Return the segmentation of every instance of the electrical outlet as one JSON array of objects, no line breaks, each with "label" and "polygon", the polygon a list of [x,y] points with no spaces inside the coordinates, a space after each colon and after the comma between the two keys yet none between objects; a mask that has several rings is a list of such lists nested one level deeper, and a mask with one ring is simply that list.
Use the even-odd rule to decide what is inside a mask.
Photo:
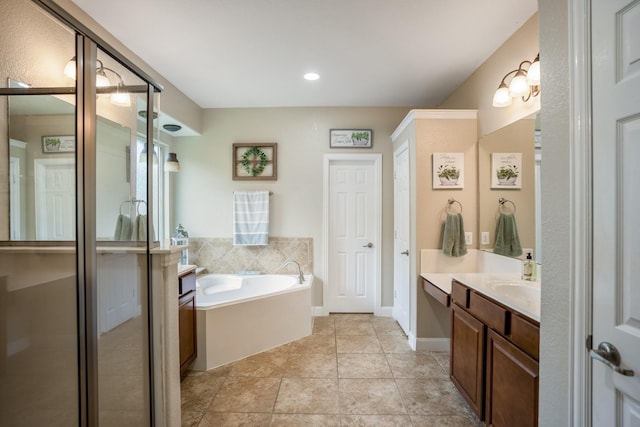
[{"label": "electrical outlet", "polygon": [[471,232],[465,232],[465,243],[468,245],[472,245],[473,243],[473,233]]},{"label": "electrical outlet", "polygon": [[488,231],[485,231],[481,232],[481,244],[484,245],[488,245],[490,240],[489,233]]}]

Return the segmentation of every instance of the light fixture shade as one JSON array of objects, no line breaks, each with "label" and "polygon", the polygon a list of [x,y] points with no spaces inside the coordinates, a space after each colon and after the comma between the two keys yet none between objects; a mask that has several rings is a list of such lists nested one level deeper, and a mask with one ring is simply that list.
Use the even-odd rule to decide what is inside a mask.
[{"label": "light fixture shade", "polygon": [[113,105],[124,107],[131,107],[131,99],[130,94],[125,91],[122,84],[118,84],[115,92],[111,94],[110,101]]},{"label": "light fixture shade", "polygon": [[164,171],[167,172],[176,172],[180,171],[180,164],[177,158],[177,157],[176,153],[168,153],[164,166]]},{"label": "light fixture shade", "polygon": [[530,67],[527,73],[527,81],[530,86],[539,86],[541,81],[540,61],[537,56],[536,58]]},{"label": "light fixture shade", "polygon": [[109,80],[104,71],[104,70],[99,69],[96,73],[96,87],[109,87],[111,84]]},{"label": "light fixture shade", "polygon": [[76,78],[76,56],[73,56],[67,63],[64,68],[64,75],[69,78],[75,80]]},{"label": "light fixture shade", "polygon": [[[146,163],[147,159],[147,143],[144,143],[142,151],[140,153],[138,160],[139,163]],[[154,149],[153,156],[153,164],[156,165],[158,164],[158,158],[156,153]]]},{"label": "light fixture shade", "polygon": [[500,86],[496,91],[493,98],[493,107],[506,107],[512,105],[512,98],[509,92],[509,89],[505,83],[503,82]]},{"label": "light fixture shade", "polygon": [[530,89],[528,84],[526,75],[524,71],[519,70],[511,81],[509,85],[509,94],[513,97],[520,97],[524,96],[528,94]]}]

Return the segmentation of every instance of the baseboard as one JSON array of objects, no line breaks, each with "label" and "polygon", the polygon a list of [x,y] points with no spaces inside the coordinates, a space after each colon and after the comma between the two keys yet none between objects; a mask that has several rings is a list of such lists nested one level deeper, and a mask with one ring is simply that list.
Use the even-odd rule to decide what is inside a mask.
[{"label": "baseboard", "polygon": [[377,310],[375,314],[376,316],[383,317],[393,317],[393,306],[380,306]]},{"label": "baseboard", "polygon": [[415,342],[415,350],[430,351],[450,351],[450,338],[417,338]]},{"label": "baseboard", "polygon": [[[376,310],[375,315],[379,317],[393,317],[393,306],[381,306]],[[323,306],[312,306],[312,316],[316,317],[325,316],[329,315],[329,311]]]},{"label": "baseboard", "polygon": [[327,316],[329,315],[328,309],[327,311],[324,306],[312,306],[312,316],[316,317]]}]

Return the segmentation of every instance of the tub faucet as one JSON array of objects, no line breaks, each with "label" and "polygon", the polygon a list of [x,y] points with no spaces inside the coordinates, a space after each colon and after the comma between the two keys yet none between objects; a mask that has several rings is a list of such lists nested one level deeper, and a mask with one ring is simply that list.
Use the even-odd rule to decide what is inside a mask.
[{"label": "tub faucet", "polygon": [[303,284],[305,279],[304,278],[303,273],[301,269],[300,265],[297,261],[293,260],[286,262],[284,266],[285,267],[287,267],[290,263],[294,263],[297,265],[298,269],[298,278],[299,284]]}]

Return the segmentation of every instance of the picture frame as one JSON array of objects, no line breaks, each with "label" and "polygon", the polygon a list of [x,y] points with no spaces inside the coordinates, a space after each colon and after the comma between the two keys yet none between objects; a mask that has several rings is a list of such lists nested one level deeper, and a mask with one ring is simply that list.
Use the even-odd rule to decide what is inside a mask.
[{"label": "picture frame", "polygon": [[76,148],[76,139],[74,135],[50,135],[48,136],[42,136],[42,149],[43,153],[47,154],[60,153],[71,152],[75,152]]},{"label": "picture frame", "polygon": [[277,143],[232,143],[232,160],[233,180],[277,180]]},{"label": "picture frame", "polygon": [[491,153],[491,189],[522,189],[522,153]]},{"label": "picture frame", "polygon": [[432,189],[460,189],[464,188],[464,153],[432,153]]},{"label": "picture frame", "polygon": [[373,133],[371,129],[330,129],[330,148],[372,148],[372,141]]}]

